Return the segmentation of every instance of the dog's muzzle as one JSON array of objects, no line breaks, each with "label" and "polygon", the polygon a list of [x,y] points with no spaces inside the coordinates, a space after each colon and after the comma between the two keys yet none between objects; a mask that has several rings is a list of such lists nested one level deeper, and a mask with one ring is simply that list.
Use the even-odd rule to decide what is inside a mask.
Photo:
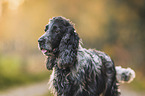
[{"label": "dog's muzzle", "polygon": [[42,38],[39,38],[38,41],[39,44],[38,45],[39,49],[43,52],[42,53],[48,56],[52,55],[52,48],[51,48],[49,43],[47,42],[46,44],[46,40]]}]

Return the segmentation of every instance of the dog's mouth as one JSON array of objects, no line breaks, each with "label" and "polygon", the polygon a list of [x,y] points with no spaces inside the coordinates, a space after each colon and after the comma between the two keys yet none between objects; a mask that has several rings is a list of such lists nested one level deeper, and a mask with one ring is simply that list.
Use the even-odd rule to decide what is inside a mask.
[{"label": "dog's mouth", "polygon": [[47,56],[52,56],[54,54],[50,51],[45,49],[41,49],[42,53]]},{"label": "dog's mouth", "polygon": [[44,49],[41,50],[43,54],[49,53],[48,52],[48,51]]}]

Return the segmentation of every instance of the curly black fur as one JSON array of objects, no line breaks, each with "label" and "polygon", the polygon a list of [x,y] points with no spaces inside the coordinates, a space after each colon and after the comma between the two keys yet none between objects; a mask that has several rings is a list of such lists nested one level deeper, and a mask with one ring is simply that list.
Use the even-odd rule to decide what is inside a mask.
[{"label": "curly black fur", "polygon": [[51,19],[48,25],[46,25],[45,31],[46,33],[39,38],[38,43],[39,41],[39,46],[42,51],[47,57],[47,61],[46,65],[48,70],[54,69],[53,70],[49,83],[50,87],[54,93],[54,95],[61,96],[119,96],[120,94],[118,91],[118,89],[116,77],[116,71],[113,63],[110,57],[104,53],[96,50],[82,48],[80,43],[78,34],[76,33],[73,25],[69,20],[64,18],[65,17],[53,17],[55,18]]}]

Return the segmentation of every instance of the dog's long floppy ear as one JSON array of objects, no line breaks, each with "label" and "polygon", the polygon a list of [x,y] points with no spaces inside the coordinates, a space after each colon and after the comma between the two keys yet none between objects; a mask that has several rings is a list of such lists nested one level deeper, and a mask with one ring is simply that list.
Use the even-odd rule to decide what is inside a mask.
[{"label": "dog's long floppy ear", "polygon": [[76,33],[74,28],[72,27],[74,26],[70,26],[66,28],[66,32],[61,40],[59,47],[59,52],[60,50],[59,54],[58,59],[59,57],[58,62],[58,64],[57,62],[59,68],[61,69],[65,69],[71,67],[72,65],[73,67],[76,61],[77,55],[77,51],[79,43],[79,38],[77,33]]}]

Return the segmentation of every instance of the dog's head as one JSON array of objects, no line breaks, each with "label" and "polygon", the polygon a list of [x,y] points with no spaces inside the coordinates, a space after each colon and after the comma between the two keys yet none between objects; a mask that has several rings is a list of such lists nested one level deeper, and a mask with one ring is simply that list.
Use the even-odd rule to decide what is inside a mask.
[{"label": "dog's head", "polygon": [[[38,39],[40,49],[45,55],[51,57],[49,56],[54,56],[54,55],[59,58],[59,63],[62,63],[57,65],[61,68],[64,67],[68,67],[65,65],[71,65],[67,63],[72,63],[68,61],[68,60],[73,61],[72,62],[74,61],[74,56],[70,57],[69,58],[70,53],[71,55],[75,55],[77,54],[76,51],[78,47],[79,38],[73,26],[73,24],[71,24],[69,20],[68,20],[63,17],[55,17],[53,18],[52,18],[46,26],[45,28],[45,32],[39,39],[39,41]],[[72,57],[73,59],[71,59]],[[65,59],[69,59],[67,60]],[[57,55],[59,56],[56,56]],[[63,60],[60,60],[61,59]]]},{"label": "dog's head", "polygon": [[49,25],[48,23],[45,27],[45,33],[39,38],[38,43],[39,41],[39,46],[43,53],[48,56],[53,54],[52,53],[52,52],[58,49],[55,48],[59,48],[58,47],[63,36],[67,31],[68,30],[67,27],[70,26],[72,25],[67,21],[67,20],[62,17],[54,17],[54,18],[50,20]]}]

